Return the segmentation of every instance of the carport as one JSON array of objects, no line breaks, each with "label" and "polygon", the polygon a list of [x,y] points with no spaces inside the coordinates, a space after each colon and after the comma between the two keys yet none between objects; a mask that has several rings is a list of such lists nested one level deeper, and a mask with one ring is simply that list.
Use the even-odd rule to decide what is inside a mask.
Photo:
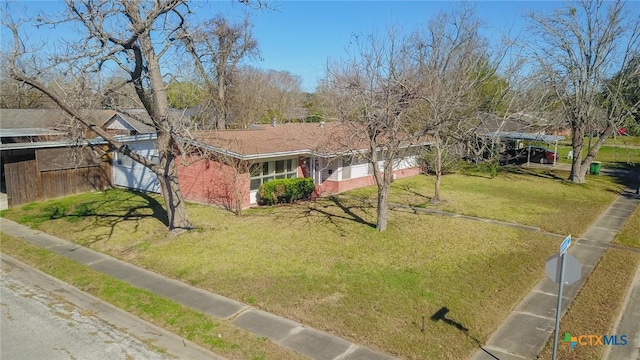
[{"label": "carport", "polygon": [[[527,156],[527,164],[530,164],[531,150],[531,141],[539,141],[548,144],[554,144],[554,151],[556,155],[558,154],[557,147],[558,149],[558,141],[565,139],[565,136],[549,135],[538,133],[511,132],[503,131],[495,131],[493,132],[489,132],[478,134],[480,136],[491,140],[492,148],[496,139],[505,140],[518,140],[529,141]],[[553,166],[556,166],[557,155],[554,159]]]}]

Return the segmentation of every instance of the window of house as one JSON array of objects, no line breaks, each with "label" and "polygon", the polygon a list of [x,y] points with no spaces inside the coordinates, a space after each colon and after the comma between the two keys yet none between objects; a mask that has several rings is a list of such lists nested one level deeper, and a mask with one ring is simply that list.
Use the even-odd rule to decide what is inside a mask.
[{"label": "window of house", "polygon": [[274,179],[291,178],[297,177],[297,169],[292,158],[287,160],[281,160],[257,163],[252,165],[250,171],[250,190],[257,190],[261,184]]},{"label": "window of house", "polygon": [[277,174],[281,174],[285,172],[285,161],[283,160],[278,160],[280,161],[275,161],[275,171]]},{"label": "window of house", "polygon": [[342,160],[342,180],[346,180],[351,178],[351,166],[353,157],[349,156],[350,157],[344,157]]}]

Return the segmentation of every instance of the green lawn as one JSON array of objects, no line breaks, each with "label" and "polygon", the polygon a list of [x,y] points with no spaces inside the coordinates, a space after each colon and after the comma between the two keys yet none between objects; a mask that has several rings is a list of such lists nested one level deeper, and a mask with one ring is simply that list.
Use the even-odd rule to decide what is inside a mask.
[{"label": "green lawn", "polygon": [[[327,198],[295,205],[250,209],[241,218],[218,208],[189,204],[188,210],[197,230],[172,238],[167,236],[160,212],[160,199],[118,189],[28,205],[3,212],[4,216],[147,268],[365,345],[406,359],[459,359],[468,357],[477,347],[476,339],[483,343],[537,281],[544,276],[544,262],[558,248],[560,238],[464,219],[391,211],[388,231],[379,234],[373,226],[376,211],[369,202],[352,197]],[[443,183],[443,197],[448,201],[438,207],[444,210],[536,225],[553,232],[579,234],[615,197],[621,186],[604,176],[590,178],[587,185],[574,185],[562,181],[566,174],[525,169],[518,173],[501,173],[494,180],[480,173],[446,176]],[[429,200],[432,177],[418,176],[394,182],[392,198],[398,202],[421,204]],[[467,334],[447,323],[430,321],[429,317],[443,307],[449,308],[448,318],[469,329]],[[375,190],[370,188],[350,194],[364,196]],[[424,332],[420,329],[426,317]]]},{"label": "green lawn", "polygon": [[[624,187],[607,176],[588,176],[586,184],[575,184],[565,181],[568,176],[567,171],[518,167],[502,169],[497,177],[491,178],[481,173],[457,174],[448,175],[443,178],[441,198],[445,201],[435,206],[429,204],[433,191],[434,176],[418,176],[394,181],[389,201],[410,205],[427,207],[455,213],[535,226],[551,233],[581,235],[596,218],[615,198]],[[375,187],[370,187],[347,192],[345,195],[371,199],[375,198]]]},{"label": "green lawn", "polygon": [[[605,167],[640,167],[640,137],[620,137],[607,139],[599,151],[595,161],[603,162]],[[570,143],[564,143],[558,146],[559,162],[571,164],[571,160],[567,159],[567,155],[571,149]],[[588,151],[588,138],[585,138],[584,147],[584,152]],[[542,145],[548,147],[553,150],[553,146]],[[595,140],[592,140],[592,144],[595,144]]]},{"label": "green lawn", "polygon": [[640,248],[640,206],[634,212],[632,216],[629,218],[620,232],[615,238],[614,243],[627,246],[636,248]]},{"label": "green lawn", "polygon": [[[469,356],[477,346],[473,340],[446,323],[428,321],[429,317],[444,306],[451,309],[447,317],[469,328],[469,335],[484,341],[511,310],[544,274],[544,261],[557,248],[559,239],[480,222],[392,211],[388,231],[379,234],[370,224],[376,213],[368,204],[353,200],[322,200],[290,206],[249,210],[242,218],[212,207],[189,205],[189,212],[200,229],[171,239],[164,235],[164,224],[153,217],[147,198],[129,192],[113,190],[102,193],[88,194],[9,210],[4,215],[150,269],[349,339],[356,342],[409,359],[441,358],[457,359]],[[423,315],[427,318],[425,332],[420,330]]]}]

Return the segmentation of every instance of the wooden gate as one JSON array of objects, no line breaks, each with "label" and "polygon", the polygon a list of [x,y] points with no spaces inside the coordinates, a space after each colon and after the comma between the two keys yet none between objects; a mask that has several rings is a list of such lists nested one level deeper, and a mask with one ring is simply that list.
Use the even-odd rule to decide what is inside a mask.
[{"label": "wooden gate", "polygon": [[4,164],[5,174],[5,180],[8,204],[9,207],[21,204],[32,202],[38,200],[37,166],[36,160],[32,160],[28,161],[24,161]]}]

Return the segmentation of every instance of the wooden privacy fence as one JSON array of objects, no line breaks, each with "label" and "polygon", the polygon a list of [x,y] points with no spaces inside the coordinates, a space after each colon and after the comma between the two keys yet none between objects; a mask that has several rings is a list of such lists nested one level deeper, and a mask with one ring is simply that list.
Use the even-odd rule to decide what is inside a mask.
[{"label": "wooden privacy fence", "polygon": [[45,156],[39,156],[39,149],[34,160],[25,161],[4,164],[6,189],[9,207],[21,204],[53,198],[97,190],[102,190],[111,187],[111,164],[107,161],[99,161],[82,166],[84,167],[60,168],[65,166],[51,166],[50,152]]},{"label": "wooden privacy fence", "polygon": [[4,164],[5,176],[5,182],[7,194],[8,207],[20,204],[28,203],[38,200],[37,181],[37,168],[35,159],[30,161],[23,161],[15,163],[10,163]]}]

